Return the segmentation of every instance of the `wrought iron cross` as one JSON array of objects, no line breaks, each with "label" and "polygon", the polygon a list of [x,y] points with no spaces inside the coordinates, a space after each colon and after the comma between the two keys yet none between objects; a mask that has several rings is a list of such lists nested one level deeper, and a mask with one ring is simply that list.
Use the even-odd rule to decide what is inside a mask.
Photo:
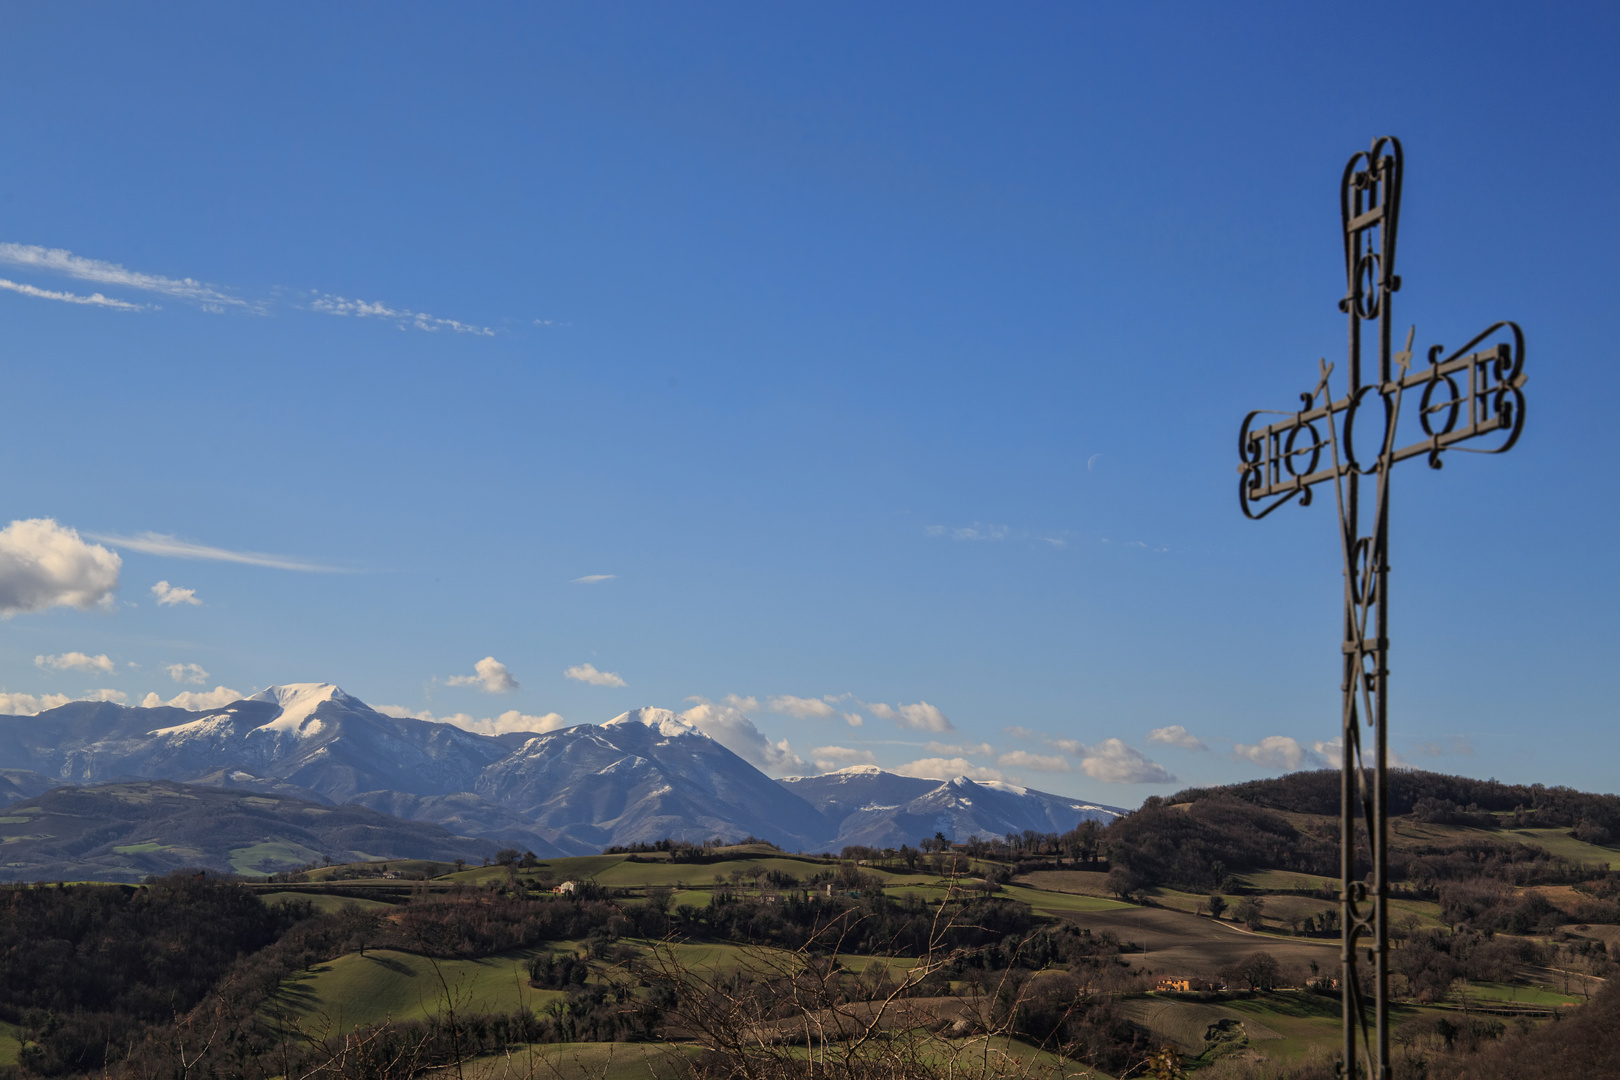
[{"label": "wrought iron cross", "polygon": [[[1301,395],[1301,409],[1260,427],[1261,409],[1246,416],[1240,432],[1240,504],[1246,516],[1258,520],[1292,500],[1309,506],[1314,486],[1330,482],[1337,497],[1345,587],[1342,691],[1341,877],[1343,1032],[1342,1076],[1389,1079],[1387,868],[1388,511],[1391,469],[1399,461],[1421,456],[1439,470],[1445,450],[1500,454],[1515,445],[1525,421],[1522,330],[1513,322],[1497,322],[1448,355],[1439,344],[1429,349],[1427,367],[1411,370],[1413,327],[1399,352],[1392,348],[1392,300],[1402,281],[1394,272],[1403,164],[1401,143],[1385,136],[1350,158],[1339,190],[1348,291],[1339,304],[1349,321],[1347,392],[1335,400],[1328,386],[1334,366],[1323,360],[1315,389]],[[1416,415],[1422,438],[1398,446],[1404,397],[1409,391],[1419,396]],[[1371,528],[1362,534],[1362,479],[1373,487]],[[1368,873],[1357,874],[1357,822],[1365,828]],[[1366,323],[1376,323],[1376,346],[1363,344]],[[1371,737],[1371,767],[1361,731],[1363,717]],[[1370,362],[1375,347],[1377,368],[1364,378],[1364,359]],[[1371,985],[1357,955],[1364,948]]]}]

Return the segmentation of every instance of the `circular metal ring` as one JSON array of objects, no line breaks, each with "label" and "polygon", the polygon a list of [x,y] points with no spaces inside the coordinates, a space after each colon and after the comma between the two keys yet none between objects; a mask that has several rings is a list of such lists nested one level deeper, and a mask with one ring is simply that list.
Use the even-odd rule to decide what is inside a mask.
[{"label": "circular metal ring", "polygon": [[[1307,421],[1291,428],[1285,441],[1282,459],[1284,467],[1290,476],[1307,476],[1315,472],[1320,461],[1322,450],[1322,441],[1313,423]],[[1296,440],[1301,432],[1309,432],[1311,445],[1296,450]],[[1295,467],[1294,458],[1310,454],[1308,467],[1302,472]]]},{"label": "circular metal ring", "polygon": [[1385,440],[1380,440],[1378,453],[1371,467],[1363,467],[1356,455],[1354,439],[1354,426],[1364,398],[1369,394],[1378,394],[1384,413],[1384,426],[1386,435],[1393,420],[1393,404],[1388,396],[1379,394],[1379,387],[1370,384],[1362,387],[1353,394],[1345,410],[1344,429],[1344,447],[1346,462],[1355,472],[1365,475],[1375,472],[1378,468],[1378,458],[1382,457]]},{"label": "circular metal ring", "polygon": [[[1432,380],[1426,384],[1421,397],[1419,415],[1422,429],[1426,435],[1432,436],[1448,434],[1453,431],[1459,416],[1462,403],[1459,389],[1452,375],[1448,374],[1441,379]],[[1431,404],[1434,391],[1443,384],[1449,392],[1449,399],[1438,404]],[[1446,411],[1446,417],[1442,429],[1436,432],[1431,423],[1431,413]]]}]

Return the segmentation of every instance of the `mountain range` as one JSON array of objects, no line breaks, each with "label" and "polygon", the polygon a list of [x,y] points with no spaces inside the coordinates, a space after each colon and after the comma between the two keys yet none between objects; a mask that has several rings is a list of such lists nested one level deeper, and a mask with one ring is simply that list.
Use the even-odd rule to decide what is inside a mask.
[{"label": "mountain range", "polygon": [[139,779],[203,785],[327,805],[356,804],[402,820],[439,824],[451,835],[480,838],[549,856],[594,853],[606,846],[656,840],[761,837],[790,850],[836,851],[847,845],[897,846],[941,833],[949,839],[1071,829],[1082,820],[1110,820],[1126,811],[1008,784],[901,776],[864,765],[825,775],[774,780],[669,710],[641,707],[600,725],[583,724],[547,733],[478,734],[447,724],[384,715],[329,683],[279,685],[213,711],[127,707],[105,702],[75,702],[28,717],[0,716],[0,806],[35,797],[54,787]]}]

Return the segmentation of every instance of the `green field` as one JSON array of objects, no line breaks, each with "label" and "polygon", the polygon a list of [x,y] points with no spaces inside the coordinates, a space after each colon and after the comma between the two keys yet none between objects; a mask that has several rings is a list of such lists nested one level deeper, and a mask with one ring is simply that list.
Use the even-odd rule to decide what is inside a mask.
[{"label": "green field", "polygon": [[1055,915],[1118,910],[1135,906],[1122,901],[1095,896],[1053,892],[1023,886],[1013,885],[1007,887],[1002,895],[1029,904],[1032,909],[1038,913]]},{"label": "green field", "polygon": [[693,1052],[689,1048],[663,1043],[561,1043],[519,1047],[509,1056],[492,1056],[473,1059],[462,1066],[461,1075],[467,1080],[671,1080],[683,1072],[681,1058]]},{"label": "green field", "polygon": [[22,1043],[19,1038],[19,1030],[16,1026],[0,1020],[0,1067],[17,1065]]},{"label": "green field", "polygon": [[167,846],[158,842],[146,842],[137,844],[116,846],[112,849],[119,854],[129,855],[161,850],[165,850]]},{"label": "green field", "polygon": [[366,898],[327,895],[288,891],[290,892],[259,893],[260,900],[266,904],[289,900],[307,900],[318,912],[329,913],[347,907],[376,908],[390,908],[396,906],[382,901]]},{"label": "green field", "polygon": [[527,985],[526,961],[539,950],[530,949],[476,960],[432,960],[418,955],[390,949],[378,949],[344,955],[284,983],[270,1008],[293,1014],[306,1032],[317,1031],[329,1022],[334,1031],[392,1020],[419,1019],[441,1012],[449,999],[459,1012],[506,1013],[526,1008],[538,1011],[551,1001],[563,999],[563,992],[532,989]]},{"label": "green field", "polygon": [[253,875],[265,873],[264,864],[269,863],[274,864],[276,869],[290,869],[321,860],[321,854],[299,844],[288,842],[263,842],[249,846],[229,850],[229,860],[232,870],[238,874]]},{"label": "green field", "polygon": [[1569,835],[1568,829],[1505,829],[1500,834],[1503,839],[1540,846],[1553,855],[1588,864],[1595,863],[1610,869],[1620,868],[1620,851],[1580,841]]},{"label": "green field", "polygon": [[1460,1005],[1466,999],[1479,1004],[1498,1004],[1503,1003],[1555,1008],[1559,1006],[1578,1004],[1585,1000],[1581,997],[1563,994],[1545,987],[1488,982],[1470,982],[1465,986],[1460,982],[1452,990],[1448,1000]]},{"label": "green field", "polygon": [[1336,894],[1339,886],[1337,878],[1328,878],[1294,871],[1274,870],[1266,870],[1242,874],[1242,879],[1247,886],[1262,892],[1308,889],[1312,890],[1329,889]]},{"label": "green field", "polygon": [[1269,1057],[1290,1060],[1306,1053],[1314,1046],[1332,1045],[1342,1032],[1340,999],[1303,992],[1274,992],[1226,1001],[1225,1006],[1277,1033],[1281,1039],[1263,1043],[1262,1052]]},{"label": "green field", "polygon": [[365,874],[380,877],[385,871],[394,872],[401,875],[425,875],[429,878],[438,878],[444,875],[451,875],[454,864],[429,860],[396,859],[386,860],[379,859],[363,863],[350,863],[319,867],[305,872],[304,880],[319,882],[337,880],[344,871],[359,870]]}]

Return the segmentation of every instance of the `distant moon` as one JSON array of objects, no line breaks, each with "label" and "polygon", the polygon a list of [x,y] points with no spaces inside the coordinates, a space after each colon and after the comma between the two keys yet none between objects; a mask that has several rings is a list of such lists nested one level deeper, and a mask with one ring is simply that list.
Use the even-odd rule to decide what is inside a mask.
[{"label": "distant moon", "polygon": [[1104,456],[1101,452],[1093,455],[1087,460],[1086,467],[1088,472],[1093,472],[1095,463]]}]

